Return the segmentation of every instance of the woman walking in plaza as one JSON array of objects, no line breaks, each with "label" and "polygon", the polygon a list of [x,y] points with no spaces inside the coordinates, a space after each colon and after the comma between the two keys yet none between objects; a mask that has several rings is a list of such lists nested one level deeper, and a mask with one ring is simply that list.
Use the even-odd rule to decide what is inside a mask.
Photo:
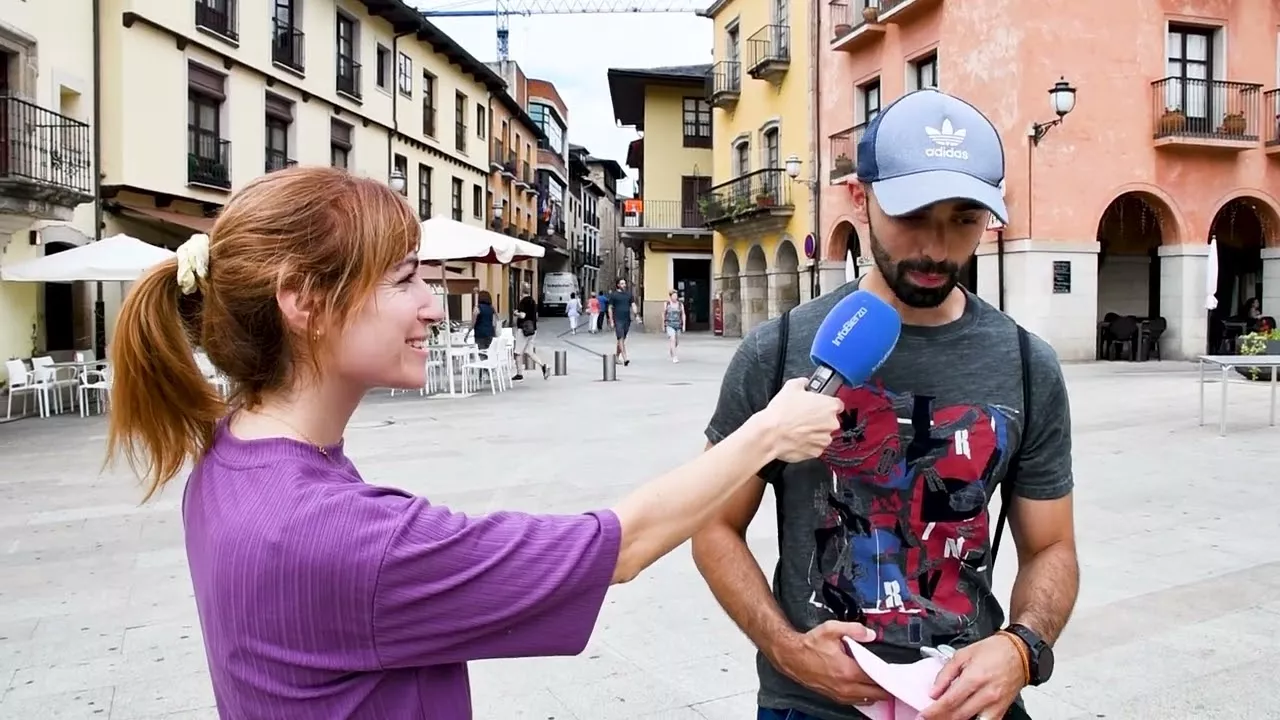
[{"label": "woman walking in plaza", "polygon": [[677,351],[679,343],[679,337],[686,329],[686,313],[677,291],[672,290],[664,307],[664,327],[669,340],[669,357],[674,364],[679,362]]},{"label": "woman walking in plaza", "polygon": [[576,292],[571,292],[566,308],[566,312],[569,322],[571,334],[576,335],[577,326],[582,312],[582,304]]},{"label": "woman walking in plaza", "polygon": [[[443,319],[433,293],[417,273],[420,227],[413,209],[393,189],[332,167],[282,169],[251,181],[225,204],[209,236],[197,235],[136,283],[122,306],[111,351],[115,380],[108,444],[109,457],[125,457],[144,480],[148,499],[192,463],[181,497],[186,550],[218,712],[224,718],[358,719],[413,718],[464,720],[472,717],[466,662],[488,658],[569,655],[583,651],[610,585],[632,579],[699,529],[765,465],[775,460],[795,462],[819,456],[838,427],[839,400],[803,391],[804,380],[794,380],[743,427],[687,464],[638,488],[609,508],[577,515],[461,514],[396,488],[366,484],[345,449],[343,433],[362,397],[372,388],[424,386],[429,326]],[[233,382],[226,404],[195,365],[193,343]],[[429,455],[411,479],[432,478]]]},{"label": "woman walking in plaza", "polygon": [[599,320],[600,308],[600,301],[596,294],[592,293],[589,297],[588,302],[589,326],[588,331],[591,335],[597,333]]},{"label": "woman walking in plaza", "polygon": [[474,335],[477,347],[481,351],[488,350],[496,333],[495,324],[495,310],[492,304],[491,294],[486,290],[482,290],[478,293],[476,306],[473,315],[471,329],[467,332],[468,336]]}]

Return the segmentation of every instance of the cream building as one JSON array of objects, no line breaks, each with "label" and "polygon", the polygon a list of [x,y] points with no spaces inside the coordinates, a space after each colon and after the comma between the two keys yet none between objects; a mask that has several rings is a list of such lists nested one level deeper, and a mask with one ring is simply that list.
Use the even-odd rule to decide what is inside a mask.
[{"label": "cream building", "polygon": [[[506,91],[504,81],[409,6],[396,0],[71,0],[55,3],[0,0],[0,46],[5,52],[11,106],[26,98],[39,108],[80,122],[56,137],[62,162],[52,183],[66,185],[41,204],[14,202],[14,168],[0,175],[0,263],[16,262],[120,232],[169,247],[208,227],[233,190],[265,172],[297,164],[334,165],[399,186],[424,218],[441,215],[483,228],[486,221],[490,105]],[[92,308],[93,288],[71,288],[72,300],[53,302],[54,287],[0,282],[0,354],[7,358],[93,346],[91,324],[84,308]],[[485,285],[490,274],[467,263],[450,263],[450,309],[456,317],[471,312],[468,289]],[[123,288],[103,287],[107,344]],[[96,207],[90,168],[96,150],[101,155],[100,208]],[[99,146],[95,147],[93,91],[100,82]],[[12,123],[0,127],[0,143],[20,140]],[[73,154],[63,150],[70,136],[83,147]],[[102,216],[100,232],[94,233],[95,210]]]}]

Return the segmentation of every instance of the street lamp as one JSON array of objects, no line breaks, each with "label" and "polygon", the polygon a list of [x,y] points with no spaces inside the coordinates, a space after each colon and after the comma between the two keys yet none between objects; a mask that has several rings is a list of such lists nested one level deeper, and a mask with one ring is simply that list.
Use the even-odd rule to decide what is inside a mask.
[{"label": "street lamp", "polygon": [[1060,78],[1049,91],[1051,107],[1058,118],[1045,123],[1034,123],[1029,133],[1034,145],[1038,145],[1050,128],[1061,123],[1066,115],[1074,109],[1077,90],[1066,81],[1064,77]]},{"label": "street lamp", "polygon": [[794,180],[794,179],[798,178],[801,168],[801,161],[797,154],[793,154],[788,156],[785,162],[785,170],[788,176]]},{"label": "street lamp", "polygon": [[406,186],[406,177],[396,168],[389,177],[389,185],[392,190],[398,193],[404,193]]},{"label": "street lamp", "polygon": [[502,219],[503,213],[503,207],[501,202],[495,202],[492,208],[493,212],[493,217],[498,220]]}]

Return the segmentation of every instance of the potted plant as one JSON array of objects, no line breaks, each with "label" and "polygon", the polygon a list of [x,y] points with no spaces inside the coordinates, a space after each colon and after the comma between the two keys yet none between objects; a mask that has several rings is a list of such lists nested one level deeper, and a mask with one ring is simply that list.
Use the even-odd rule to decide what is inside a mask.
[{"label": "potted plant", "polygon": [[[1264,331],[1249,333],[1239,338],[1238,352],[1242,355],[1280,355],[1280,329],[1274,330],[1269,329]],[[1236,366],[1236,371],[1241,375],[1251,380],[1271,381],[1272,368],[1246,367]]]},{"label": "potted plant", "polygon": [[834,159],[834,166],[836,177],[840,177],[852,174],[855,168],[853,159],[842,153]]},{"label": "potted plant", "polygon": [[838,39],[852,32],[852,27],[850,24],[841,22],[835,25],[833,29],[834,34],[832,39]]},{"label": "potted plant", "polygon": [[1224,134],[1233,135],[1244,135],[1246,128],[1246,120],[1243,112],[1227,113],[1223,119],[1221,130]]},{"label": "potted plant", "polygon": [[879,9],[877,5],[869,3],[863,10],[862,13],[864,21],[868,23],[873,23],[877,22]]},{"label": "potted plant", "polygon": [[1159,129],[1161,135],[1169,135],[1179,133],[1185,128],[1186,122],[1185,114],[1179,109],[1170,107],[1166,109],[1160,118],[1158,123]]},{"label": "potted plant", "polygon": [[773,195],[771,191],[762,191],[756,195],[756,205],[760,208],[765,208],[773,206],[775,204]]}]

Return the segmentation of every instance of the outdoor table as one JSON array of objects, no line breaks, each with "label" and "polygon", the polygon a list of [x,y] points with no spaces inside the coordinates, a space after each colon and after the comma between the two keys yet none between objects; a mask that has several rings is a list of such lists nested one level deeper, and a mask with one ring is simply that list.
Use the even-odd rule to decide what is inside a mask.
[{"label": "outdoor table", "polygon": [[1221,371],[1221,391],[1219,427],[1219,436],[1226,436],[1226,426],[1229,374],[1235,367],[1248,367],[1267,368],[1271,369],[1270,388],[1270,412],[1269,425],[1274,427],[1276,423],[1276,399],[1277,377],[1280,373],[1280,355],[1200,355],[1199,360],[1199,382],[1200,386],[1199,425],[1203,426],[1205,422],[1205,370],[1207,365],[1217,365]]}]

